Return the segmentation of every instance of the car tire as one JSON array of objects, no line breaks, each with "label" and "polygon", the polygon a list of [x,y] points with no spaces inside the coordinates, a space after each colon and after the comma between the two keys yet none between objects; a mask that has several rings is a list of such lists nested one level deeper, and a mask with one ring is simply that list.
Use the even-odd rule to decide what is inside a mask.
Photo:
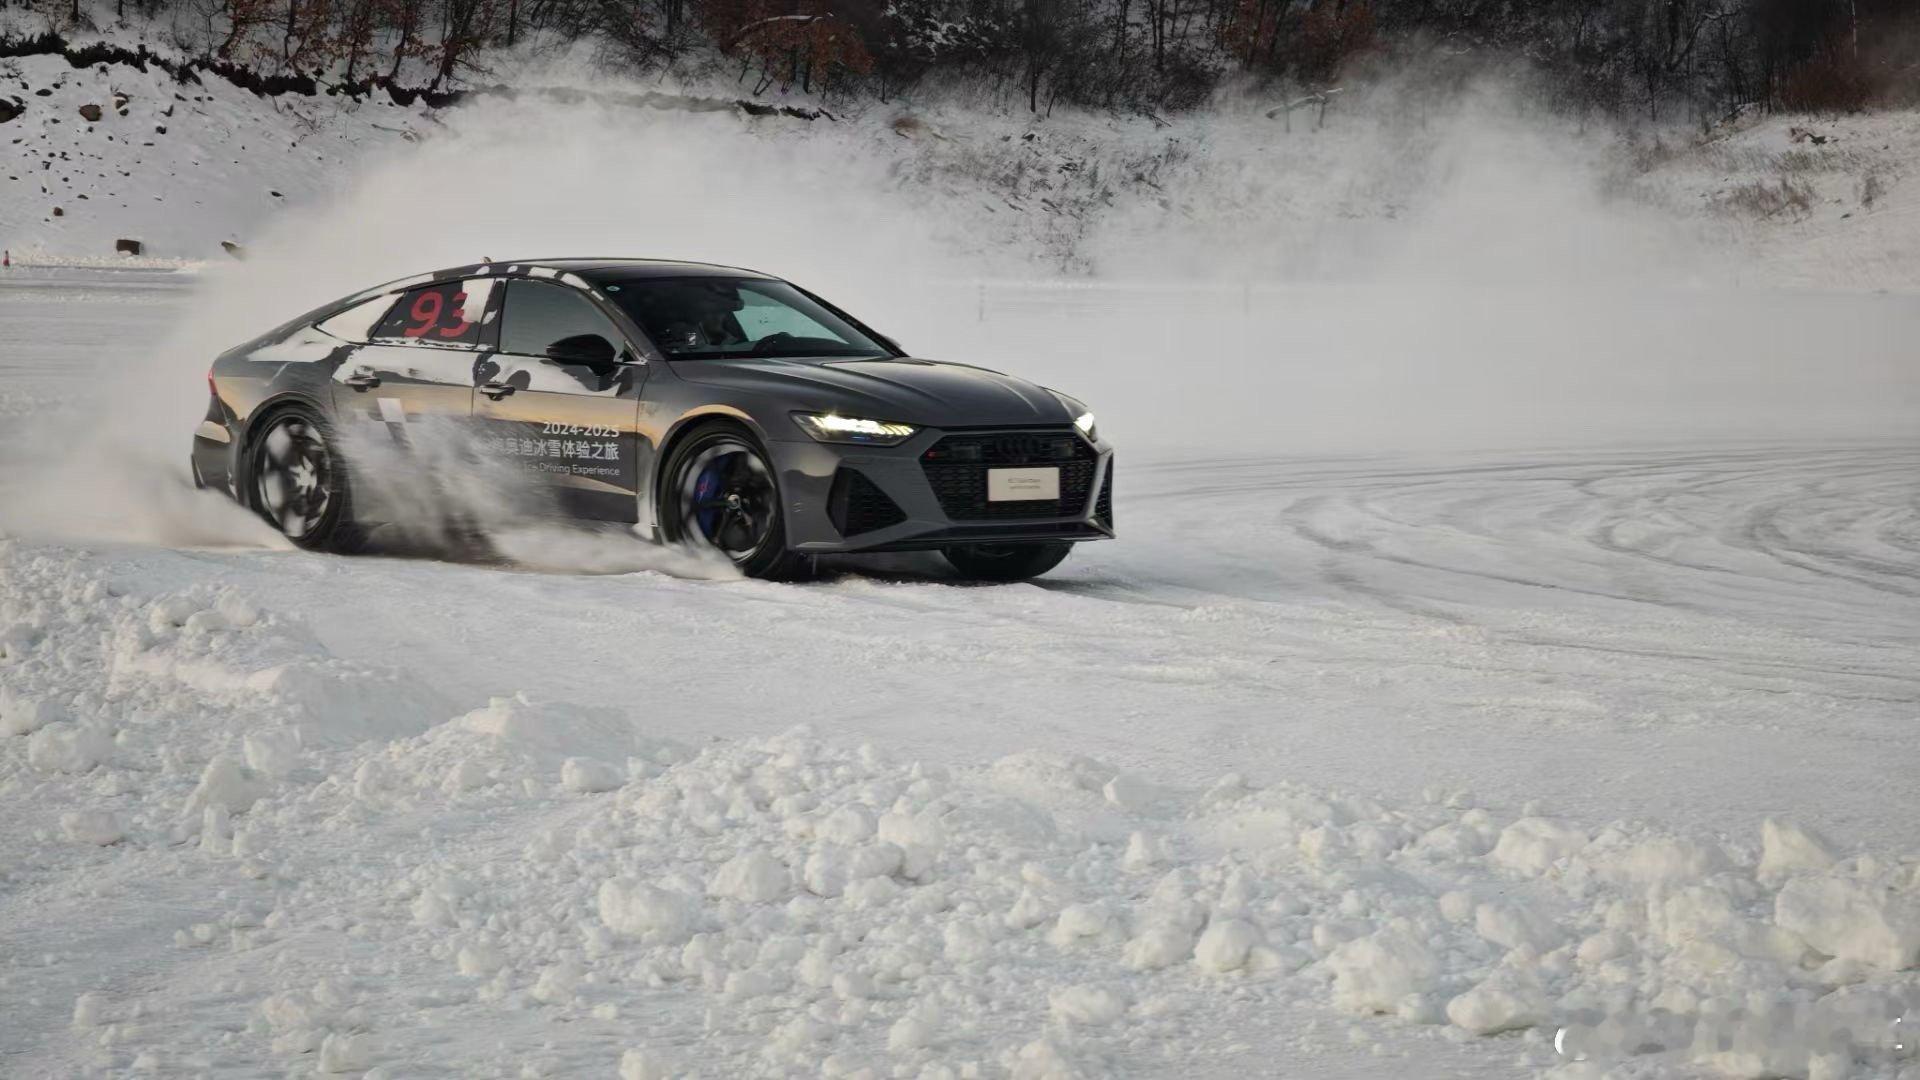
[{"label": "car tire", "polygon": [[263,418],[253,430],[244,451],[246,504],[298,547],[309,550],[347,553],[358,549],[361,532],[354,517],[346,467],[331,427],[317,412],[303,405],[280,408]]},{"label": "car tire", "polygon": [[1030,543],[962,545],[943,548],[941,553],[963,577],[975,580],[1001,582],[1025,581],[1050,571],[1064,560],[1073,546],[1071,542],[1036,542]]},{"label": "car tire", "polygon": [[813,558],[788,550],[779,480],[768,455],[748,429],[731,422],[719,421],[702,424],[676,443],[662,474],[660,522],[667,542],[718,552],[747,576],[770,580],[799,580],[811,575]]}]

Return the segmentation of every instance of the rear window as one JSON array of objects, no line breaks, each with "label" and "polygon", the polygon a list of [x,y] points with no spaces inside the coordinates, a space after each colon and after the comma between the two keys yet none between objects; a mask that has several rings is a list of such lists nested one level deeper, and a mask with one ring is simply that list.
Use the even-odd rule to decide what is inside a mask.
[{"label": "rear window", "polygon": [[496,279],[482,278],[434,285],[407,291],[375,328],[372,338],[388,341],[446,346],[476,346],[482,342],[484,325],[488,318],[488,304]]}]

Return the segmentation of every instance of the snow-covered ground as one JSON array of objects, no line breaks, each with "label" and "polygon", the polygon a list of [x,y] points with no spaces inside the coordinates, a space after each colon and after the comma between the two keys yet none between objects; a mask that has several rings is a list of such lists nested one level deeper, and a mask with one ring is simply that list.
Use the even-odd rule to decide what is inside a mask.
[{"label": "snow-covered ground", "polygon": [[[1121,442],[1120,542],[1089,546],[1037,585],[967,588],[908,558],[802,585],[674,578],[646,547],[538,537],[546,570],[292,552],[147,460],[105,461],[96,426],[143,426],[116,383],[234,287],[184,272],[19,269],[0,282],[0,462],[0,800],[0,1072],[7,1075],[748,1076],[1200,1076],[1909,1077],[1920,935],[1911,729],[1920,709],[1920,546],[1911,304],[1897,297],[1693,293],[1623,301],[1571,321],[1550,295],[1482,318],[1501,297],[1002,285],[970,286],[957,322],[903,308],[896,329],[934,355],[985,356],[1089,396]],[[1191,381],[1180,396],[1147,376],[1173,356]],[[1563,363],[1544,351],[1551,329],[1573,338]],[[1748,327],[1731,348],[1696,330]]]}]

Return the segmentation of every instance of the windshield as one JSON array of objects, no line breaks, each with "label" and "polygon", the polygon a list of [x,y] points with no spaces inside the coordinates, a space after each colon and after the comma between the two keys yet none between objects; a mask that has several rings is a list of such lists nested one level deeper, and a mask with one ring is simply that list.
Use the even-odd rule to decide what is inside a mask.
[{"label": "windshield", "polygon": [[778,281],[746,278],[672,277],[633,279],[609,283],[602,288],[671,360],[791,357],[855,357],[891,355],[892,351],[789,284]]}]

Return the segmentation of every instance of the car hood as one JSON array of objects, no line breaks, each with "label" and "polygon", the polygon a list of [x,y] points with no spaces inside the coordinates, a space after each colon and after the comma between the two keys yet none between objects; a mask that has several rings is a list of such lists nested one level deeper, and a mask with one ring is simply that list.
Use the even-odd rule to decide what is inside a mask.
[{"label": "car hood", "polygon": [[686,360],[673,362],[674,373],[688,382],[777,397],[792,409],[827,412],[934,427],[998,425],[1070,424],[1073,414],[1054,394],[1033,383],[979,367],[909,358],[784,360],[755,358],[750,360]]}]

